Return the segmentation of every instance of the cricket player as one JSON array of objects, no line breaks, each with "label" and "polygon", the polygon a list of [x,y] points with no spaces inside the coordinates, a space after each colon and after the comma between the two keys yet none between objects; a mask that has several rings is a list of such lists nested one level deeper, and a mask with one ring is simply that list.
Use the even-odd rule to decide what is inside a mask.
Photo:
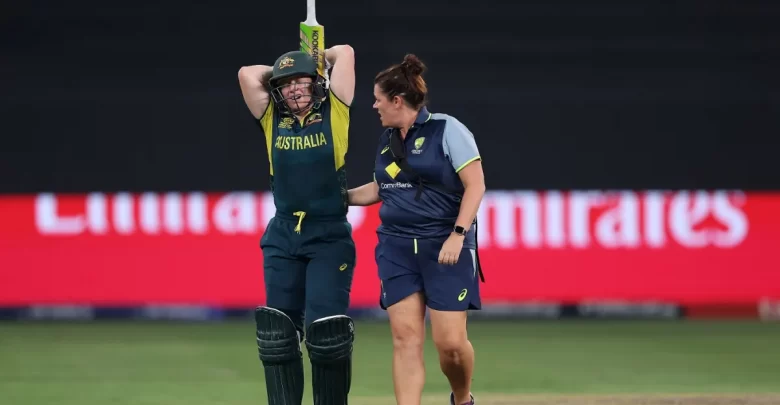
[{"label": "cricket player", "polygon": [[381,285],[380,306],[388,311],[393,339],[393,374],[396,400],[399,405],[420,405],[424,382],[423,344],[425,337],[425,310],[429,308],[433,339],[439,355],[441,369],[451,384],[450,405],[475,404],[470,391],[475,352],[467,336],[467,310],[481,309],[478,275],[482,276],[476,251],[475,218],[485,191],[485,186],[480,155],[473,135],[461,122],[449,115],[429,112],[426,107],[427,89],[422,75],[426,67],[416,56],[407,54],[402,63],[390,67],[377,75],[374,82],[375,107],[385,130],[378,145],[374,174],[375,181],[349,191],[349,204],[363,206],[381,202],[380,214],[381,224],[377,231],[379,241],[375,253]]},{"label": "cricket player", "polygon": [[269,405],[301,405],[304,388],[301,342],[305,340],[312,369],[312,386],[315,405],[346,405],[351,382],[351,357],[354,334],[354,321],[345,315],[348,307],[356,254],[351,227],[346,218],[348,206],[345,166],[351,105],[355,89],[354,52],[349,45],[338,45],[325,50],[325,59],[332,68],[329,88],[325,87],[326,79],[318,75],[315,61],[307,52],[293,51],[281,55],[272,66],[246,66],[239,70],[239,83],[247,106],[265,134],[276,214],[270,221],[260,241],[264,263],[264,276],[267,304],[256,309],[257,342],[260,359],[264,367]]}]

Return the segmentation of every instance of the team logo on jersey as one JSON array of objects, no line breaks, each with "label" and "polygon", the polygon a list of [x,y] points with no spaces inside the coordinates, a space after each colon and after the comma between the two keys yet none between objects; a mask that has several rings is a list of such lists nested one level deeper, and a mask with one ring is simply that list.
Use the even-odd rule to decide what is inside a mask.
[{"label": "team logo on jersey", "polygon": [[425,140],[424,136],[419,138],[417,138],[414,143],[414,150],[412,150],[412,153],[417,154],[419,154],[423,151],[419,148],[421,148]]},{"label": "team logo on jersey", "polygon": [[295,60],[293,58],[289,57],[284,57],[279,63],[279,69],[282,69],[294,66],[294,64]]},{"label": "team logo on jersey", "polygon": [[314,123],[321,122],[322,120],[322,115],[319,113],[313,113],[307,117],[305,121],[304,126],[306,126],[310,125]]},{"label": "team logo on jersey", "polygon": [[294,119],[290,117],[285,117],[280,120],[280,121],[278,125],[278,128],[283,129],[291,129],[294,122]]}]

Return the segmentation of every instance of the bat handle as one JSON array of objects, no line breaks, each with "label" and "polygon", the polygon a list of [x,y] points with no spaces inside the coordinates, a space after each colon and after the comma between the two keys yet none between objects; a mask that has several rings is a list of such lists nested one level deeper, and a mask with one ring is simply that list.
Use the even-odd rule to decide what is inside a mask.
[{"label": "bat handle", "polygon": [[314,23],[315,26],[316,24],[316,13],[315,0],[307,0],[307,21],[315,22]]}]

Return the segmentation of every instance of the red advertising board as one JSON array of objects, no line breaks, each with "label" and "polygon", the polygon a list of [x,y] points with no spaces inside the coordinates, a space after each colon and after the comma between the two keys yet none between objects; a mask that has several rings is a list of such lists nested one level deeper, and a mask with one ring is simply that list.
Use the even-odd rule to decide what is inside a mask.
[{"label": "red advertising board", "polygon": [[[572,192],[496,191],[487,193],[479,215],[480,256],[487,281],[481,287],[484,303],[624,301],[654,301],[684,304],[751,304],[780,297],[780,194],[754,194],[735,191],[590,191]],[[60,304],[93,305],[198,304],[231,307],[250,307],[264,302],[260,235],[275,210],[269,193],[166,193],[61,195],[45,194],[0,197],[0,306]],[[359,251],[351,303],[356,307],[375,307],[380,289],[374,262],[378,207],[353,207],[349,217]]]}]

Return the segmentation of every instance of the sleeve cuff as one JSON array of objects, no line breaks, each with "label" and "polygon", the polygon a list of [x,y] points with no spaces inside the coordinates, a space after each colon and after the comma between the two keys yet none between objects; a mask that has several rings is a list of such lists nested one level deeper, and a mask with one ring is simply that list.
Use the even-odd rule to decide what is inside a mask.
[{"label": "sleeve cuff", "polygon": [[456,168],[455,172],[458,173],[469,164],[477,160],[481,160],[481,156],[477,156],[468,160],[457,168]]}]

